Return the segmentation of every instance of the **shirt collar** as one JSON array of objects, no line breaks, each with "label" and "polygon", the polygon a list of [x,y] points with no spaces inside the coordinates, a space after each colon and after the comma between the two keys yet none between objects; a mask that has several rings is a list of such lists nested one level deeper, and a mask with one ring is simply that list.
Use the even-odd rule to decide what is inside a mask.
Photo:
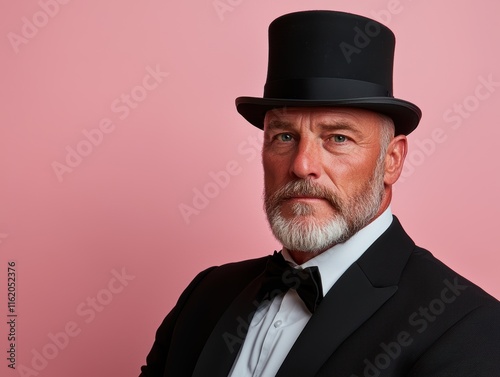
[{"label": "shirt collar", "polygon": [[[344,243],[338,244],[320,254],[301,265],[302,268],[317,266],[320,272],[321,276],[323,290],[324,296],[342,275],[371,245],[377,239],[388,229],[392,222],[392,213],[390,205],[382,214],[355,234]],[[286,250],[282,250],[283,257],[294,266],[298,266],[290,255]]]}]

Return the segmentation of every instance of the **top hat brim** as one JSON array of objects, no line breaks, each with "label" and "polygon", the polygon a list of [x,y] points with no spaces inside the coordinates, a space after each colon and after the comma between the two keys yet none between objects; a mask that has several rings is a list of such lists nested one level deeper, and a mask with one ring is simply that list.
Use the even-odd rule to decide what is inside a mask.
[{"label": "top hat brim", "polygon": [[389,117],[393,120],[395,127],[395,135],[408,135],[417,127],[422,115],[421,110],[415,105],[407,101],[391,97],[375,97],[329,100],[307,100],[268,98],[245,97],[238,97],[235,102],[238,112],[250,123],[260,129],[264,129],[264,119],[267,112],[274,109],[279,109],[300,107],[342,107],[364,109],[385,115]]}]

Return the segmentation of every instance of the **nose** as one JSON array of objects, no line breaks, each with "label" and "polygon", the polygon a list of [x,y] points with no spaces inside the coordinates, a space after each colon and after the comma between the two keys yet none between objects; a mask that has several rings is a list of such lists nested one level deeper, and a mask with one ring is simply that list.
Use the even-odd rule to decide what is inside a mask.
[{"label": "nose", "polygon": [[321,154],[320,145],[313,140],[309,140],[303,137],[299,142],[290,167],[290,172],[292,175],[301,179],[316,179],[320,177],[321,173]]}]

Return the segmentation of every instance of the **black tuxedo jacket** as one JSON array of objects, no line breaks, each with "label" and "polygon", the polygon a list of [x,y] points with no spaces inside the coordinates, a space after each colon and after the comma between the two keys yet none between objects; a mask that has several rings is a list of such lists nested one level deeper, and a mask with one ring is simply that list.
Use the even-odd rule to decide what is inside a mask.
[{"label": "black tuxedo jacket", "polygon": [[[319,377],[358,377],[401,376],[414,377],[475,376],[500,377],[500,302],[441,263],[427,251],[415,246],[395,217],[392,225],[342,276],[326,295],[290,351],[276,376]],[[159,327],[154,344],[147,358],[147,365],[142,367],[141,377],[187,376],[222,377],[227,376],[243,341],[247,327],[258,304],[255,299],[268,257],[209,268],[199,274],[182,294],[178,302]]]}]

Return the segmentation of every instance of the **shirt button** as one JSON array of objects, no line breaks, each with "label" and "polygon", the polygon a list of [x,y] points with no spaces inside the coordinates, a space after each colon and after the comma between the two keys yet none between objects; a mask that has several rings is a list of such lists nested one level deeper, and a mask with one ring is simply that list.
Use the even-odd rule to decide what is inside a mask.
[{"label": "shirt button", "polygon": [[274,327],[277,328],[281,326],[282,325],[282,321],[280,320],[279,320],[274,323]]}]

